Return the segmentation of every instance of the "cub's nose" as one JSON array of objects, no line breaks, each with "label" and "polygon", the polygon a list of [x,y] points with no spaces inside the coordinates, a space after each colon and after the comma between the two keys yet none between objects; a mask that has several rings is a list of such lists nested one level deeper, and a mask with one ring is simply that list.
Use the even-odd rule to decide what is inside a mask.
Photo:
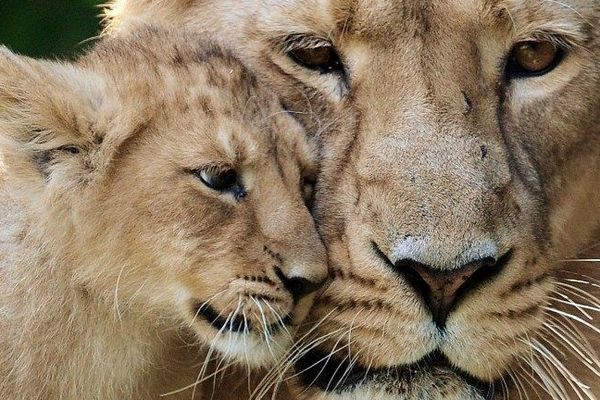
[{"label": "cub's nose", "polygon": [[312,281],[306,278],[302,277],[287,277],[280,268],[276,268],[275,271],[277,275],[286,289],[291,293],[293,297],[295,302],[297,302],[304,297],[316,291],[321,288],[324,284],[326,280],[318,281]]}]

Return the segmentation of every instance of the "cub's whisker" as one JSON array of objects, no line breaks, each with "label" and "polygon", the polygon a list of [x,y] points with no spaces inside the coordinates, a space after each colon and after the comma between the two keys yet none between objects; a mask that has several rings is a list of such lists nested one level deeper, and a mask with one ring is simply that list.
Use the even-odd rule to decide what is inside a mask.
[{"label": "cub's whisker", "polygon": [[[219,296],[223,294],[227,291],[227,289],[223,289],[212,296],[207,300],[202,303],[198,306],[197,305],[197,310],[188,327],[192,327],[195,322],[195,321],[201,312],[209,303],[213,301]],[[221,314],[219,314],[220,318]]]}]

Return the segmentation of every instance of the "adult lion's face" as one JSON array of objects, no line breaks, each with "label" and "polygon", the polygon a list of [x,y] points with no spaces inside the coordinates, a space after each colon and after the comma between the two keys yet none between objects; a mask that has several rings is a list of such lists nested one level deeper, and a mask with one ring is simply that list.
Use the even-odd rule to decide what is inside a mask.
[{"label": "adult lion's face", "polygon": [[[593,288],[573,265],[555,266],[558,260],[574,256],[591,241],[600,221],[600,199],[595,188],[600,178],[600,68],[599,3],[595,1],[459,1],[274,0],[249,2],[242,10],[206,6],[206,2],[170,8],[168,14],[155,2],[154,18],[184,22],[213,33],[236,22],[228,35],[264,76],[276,85],[300,120],[321,137],[324,165],[314,211],[329,251],[333,280],[310,316],[309,352],[296,363],[303,387],[316,398],[398,396],[403,399],[442,398],[478,398],[489,394],[479,388],[507,377],[532,383],[513,384],[512,392],[544,397],[593,396],[598,390],[590,373],[599,369],[588,340],[597,341],[598,333],[586,334],[585,328],[599,329],[588,313],[596,313]],[[115,8],[122,23],[143,2],[125,1]],[[208,9],[216,15],[206,23]],[[495,392],[505,391],[500,383]]]}]

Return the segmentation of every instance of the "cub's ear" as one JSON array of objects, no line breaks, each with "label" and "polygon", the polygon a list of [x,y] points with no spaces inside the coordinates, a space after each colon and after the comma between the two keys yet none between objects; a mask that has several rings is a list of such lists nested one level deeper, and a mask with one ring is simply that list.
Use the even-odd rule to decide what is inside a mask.
[{"label": "cub's ear", "polygon": [[102,129],[102,110],[106,108],[107,94],[105,81],[100,75],[70,64],[35,60],[15,54],[0,45],[0,155],[8,175],[33,178],[41,176],[48,180],[59,174],[63,177],[76,175],[81,179],[84,172],[81,168],[94,169],[89,156],[101,143],[104,136]]},{"label": "cub's ear", "polygon": [[[105,27],[104,32],[106,34],[113,35],[119,32],[134,30],[137,25],[150,23],[153,24],[163,24],[168,25],[179,24],[188,14],[190,9],[195,5],[196,1],[184,0],[110,0],[104,2],[103,18]],[[206,4],[202,6],[206,8],[217,9],[220,5],[220,1],[216,0],[217,4],[211,5]],[[209,2],[204,0],[204,4]]]}]

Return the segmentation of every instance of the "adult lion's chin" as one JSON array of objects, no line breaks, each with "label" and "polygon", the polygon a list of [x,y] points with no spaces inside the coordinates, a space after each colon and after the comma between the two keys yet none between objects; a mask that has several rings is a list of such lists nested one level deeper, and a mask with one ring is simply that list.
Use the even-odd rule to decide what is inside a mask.
[{"label": "adult lion's chin", "polygon": [[[308,393],[312,393],[310,398],[333,400],[337,399],[350,400],[378,399],[385,400],[443,400],[479,400],[493,398],[495,390],[495,385],[476,380],[449,364],[448,360],[439,353],[435,353],[426,357],[420,362],[404,366],[377,369],[367,368],[346,362],[340,363],[334,362],[324,367],[318,375],[308,374],[302,375],[302,387],[309,386]],[[310,358],[323,356],[314,353],[299,363],[298,367]]]},{"label": "adult lion's chin", "polygon": [[[492,362],[483,355],[490,352],[484,352],[473,358],[462,368],[441,350],[434,350],[416,362],[391,366],[375,366],[374,356],[367,365],[368,355],[361,357],[359,349],[352,357],[353,350],[343,348],[348,346],[342,344],[341,349],[325,352],[313,349],[307,350],[295,365],[301,387],[314,389],[318,392],[330,395],[346,393],[352,398],[363,398],[364,393],[382,391],[391,399],[399,398],[404,399],[444,398],[477,399],[481,397],[492,398],[498,393],[507,394],[509,389],[505,375],[512,373],[510,365],[516,362],[514,357],[508,354],[502,362]],[[489,371],[491,367],[496,374],[490,374],[484,378],[478,378],[473,372]],[[368,350],[369,344],[357,342],[353,344]],[[439,392],[425,396],[433,387],[440,388]]]}]

